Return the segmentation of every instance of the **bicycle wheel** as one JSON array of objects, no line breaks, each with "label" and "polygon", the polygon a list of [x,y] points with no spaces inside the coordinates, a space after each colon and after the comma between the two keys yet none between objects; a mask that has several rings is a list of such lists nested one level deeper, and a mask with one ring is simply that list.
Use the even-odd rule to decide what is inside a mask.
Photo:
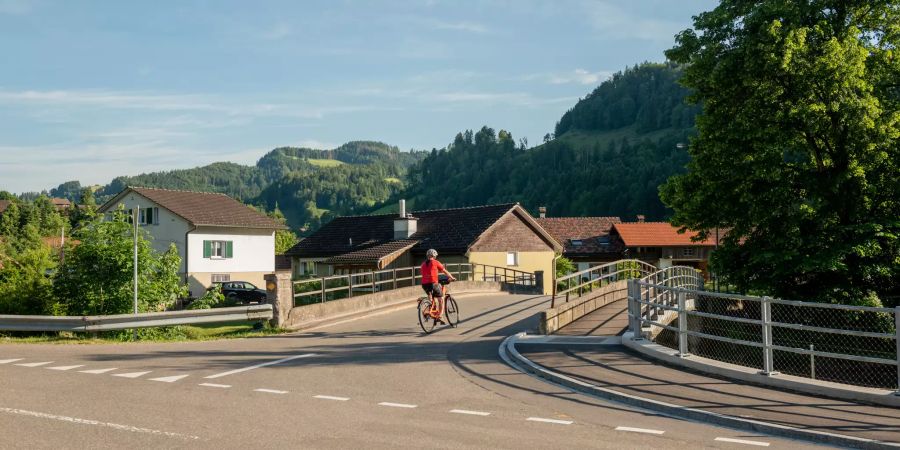
[{"label": "bicycle wheel", "polygon": [[430,313],[431,309],[431,301],[427,298],[420,301],[417,309],[418,313],[418,320],[421,327],[425,333],[430,333],[433,329],[435,325],[435,320],[431,317]]},{"label": "bicycle wheel", "polygon": [[445,316],[449,325],[452,327],[456,327],[459,322],[459,309],[456,301],[449,294],[445,298]]}]

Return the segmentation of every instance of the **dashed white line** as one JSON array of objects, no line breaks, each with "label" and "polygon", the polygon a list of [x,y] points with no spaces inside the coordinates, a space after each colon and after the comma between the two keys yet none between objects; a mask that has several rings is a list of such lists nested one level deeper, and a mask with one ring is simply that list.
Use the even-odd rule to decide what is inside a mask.
[{"label": "dashed white line", "polygon": [[488,416],[492,413],[486,412],[467,410],[454,409],[449,411],[450,413],[461,414],[469,415],[484,416]]},{"label": "dashed white line", "polygon": [[716,437],[714,440],[716,441],[734,443],[750,445],[767,447],[771,444],[767,442],[737,439],[721,437]]},{"label": "dashed white line", "polygon": [[288,391],[259,388],[260,389],[254,389],[254,391],[258,392],[276,394],[286,394],[289,392]]},{"label": "dashed white line", "polygon": [[417,408],[417,405],[407,404],[398,403],[386,402],[381,402],[377,405],[383,406],[401,408]]},{"label": "dashed white line", "polygon": [[217,374],[206,376],[205,379],[213,379],[247,371],[259,368],[277,364],[300,358],[305,358],[309,357],[316,356],[316,354],[312,353],[308,354],[297,355],[282,359],[259,364],[247,367],[224,372]]},{"label": "dashed white line", "polygon": [[116,368],[107,368],[103,369],[99,369],[85,370],[79,371],[80,373],[95,374],[101,374],[116,370],[118,369]]},{"label": "dashed white line", "polygon": [[536,417],[530,417],[525,420],[529,421],[547,423],[566,425],[571,425],[574,421],[564,420],[552,419]]},{"label": "dashed white line", "polygon": [[649,434],[660,435],[664,434],[666,431],[658,430],[629,427],[619,426],[614,429],[620,431],[632,432]]},{"label": "dashed white line", "polygon": [[48,361],[44,362],[26,363],[21,363],[15,364],[16,366],[29,367],[36,367],[45,365],[53,363],[53,361]]},{"label": "dashed white line", "polygon": [[200,383],[199,385],[201,386],[219,388],[229,388],[232,386],[230,385],[219,384],[209,383]]},{"label": "dashed white line", "polygon": [[124,431],[150,434],[192,440],[200,440],[198,436],[187,435],[125,425],[71,417],[11,408],[0,407],[0,412],[18,415],[35,417],[85,425],[91,425],[111,428]]},{"label": "dashed white line", "polygon": [[184,374],[186,375],[180,375],[165,377],[153,378],[149,380],[153,381],[164,382],[168,383],[172,383],[179,380],[189,376],[190,375]]},{"label": "dashed white line", "polygon": [[75,368],[84,367],[84,365],[73,365],[69,366],[63,366],[49,367],[46,369],[50,370],[65,371],[70,370]]},{"label": "dashed white line", "polygon": [[141,372],[124,373],[120,374],[114,374],[112,375],[116,377],[129,378],[133,378],[131,379],[137,378],[144,375],[148,373],[150,373],[150,371],[145,371]]},{"label": "dashed white line", "polygon": [[321,399],[337,401],[347,401],[351,399],[344,397],[340,397],[325,395],[315,395],[314,398]]},{"label": "dashed white line", "polygon": [[0,360],[0,364],[5,364],[13,362],[22,360],[22,358],[17,358],[13,359],[8,359]]}]

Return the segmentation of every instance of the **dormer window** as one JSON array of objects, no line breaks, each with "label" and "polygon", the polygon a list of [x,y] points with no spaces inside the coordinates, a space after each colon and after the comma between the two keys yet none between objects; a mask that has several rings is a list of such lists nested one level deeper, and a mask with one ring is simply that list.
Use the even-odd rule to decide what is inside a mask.
[{"label": "dormer window", "polygon": [[609,236],[601,236],[596,238],[596,241],[598,245],[603,246],[607,246],[610,244],[610,240]]},{"label": "dormer window", "polygon": [[573,247],[579,247],[583,245],[583,244],[582,240],[578,239],[574,239],[570,241]]}]

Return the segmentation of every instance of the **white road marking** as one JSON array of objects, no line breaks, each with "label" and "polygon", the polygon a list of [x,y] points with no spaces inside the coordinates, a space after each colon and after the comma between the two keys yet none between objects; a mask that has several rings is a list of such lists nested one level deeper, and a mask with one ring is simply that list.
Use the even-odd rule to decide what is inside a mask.
[{"label": "white road marking", "polygon": [[767,447],[771,444],[767,442],[757,441],[752,441],[748,440],[736,439],[721,437],[716,437],[714,440],[716,441],[734,443],[750,445]]},{"label": "white road marking", "polygon": [[118,369],[116,368],[108,368],[104,369],[100,369],[86,370],[79,371],[80,373],[95,374],[101,374],[116,370]]},{"label": "white road marking", "polygon": [[116,377],[131,378],[137,378],[148,373],[150,373],[150,371],[146,371],[142,372],[138,372],[126,373],[118,374],[114,374],[112,375]]},{"label": "white road marking", "polygon": [[0,412],[11,414],[55,420],[85,425],[92,425],[116,429],[118,430],[150,434],[178,438],[194,440],[200,440],[198,436],[187,435],[125,425],[71,417],[31,411],[10,408],[0,407]]},{"label": "white road marking", "polygon": [[179,375],[166,377],[162,377],[150,379],[152,381],[157,381],[161,382],[172,383],[179,380],[189,376],[190,375],[184,374],[186,375]]},{"label": "white road marking", "polygon": [[15,364],[16,366],[31,367],[36,367],[45,365],[53,363],[53,361],[49,361],[45,362],[27,363],[21,363]]},{"label": "white road marking", "polygon": [[13,362],[22,360],[22,358],[18,358],[14,359],[10,359],[0,360],[0,364],[5,364]]},{"label": "white road marking", "polygon": [[449,411],[451,412],[449,413],[462,414],[470,415],[483,416],[488,416],[492,413],[486,412],[476,411],[466,410],[454,409]]},{"label": "white road marking", "polygon": [[202,386],[220,388],[229,388],[232,386],[230,385],[219,384],[209,383],[201,383],[198,385]]},{"label": "white road marking", "polygon": [[314,398],[338,401],[347,401],[350,399],[345,397],[340,397],[325,395],[315,395]]},{"label": "white road marking", "polygon": [[664,434],[665,431],[659,430],[648,429],[628,427],[623,426],[619,426],[614,429],[620,431],[632,432],[649,434],[660,435]]},{"label": "white road marking", "polygon": [[407,404],[396,403],[386,402],[382,402],[377,405],[390,407],[405,408],[417,408],[417,405]]},{"label": "white road marking", "polygon": [[75,368],[84,367],[84,365],[74,365],[70,366],[63,366],[49,367],[46,369],[50,370],[65,371],[70,370]]},{"label": "white road marking", "polygon": [[259,392],[277,394],[287,394],[288,392],[289,391],[277,390],[267,389],[259,388],[261,389],[256,389],[253,391]]},{"label": "white road marking", "polygon": [[281,363],[300,358],[304,358],[309,357],[316,356],[316,354],[311,353],[307,354],[297,355],[275,361],[259,364],[243,368],[212,375],[205,377],[205,379],[213,379],[251,370]]},{"label": "white road marking", "polygon": [[563,420],[551,419],[535,417],[530,417],[526,419],[528,421],[548,423],[558,424],[565,425],[571,425],[574,421]]}]

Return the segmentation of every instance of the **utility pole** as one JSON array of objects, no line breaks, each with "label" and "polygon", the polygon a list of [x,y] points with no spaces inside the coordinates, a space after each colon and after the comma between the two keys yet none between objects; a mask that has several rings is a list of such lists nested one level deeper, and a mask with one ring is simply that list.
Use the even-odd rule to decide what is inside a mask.
[{"label": "utility pole", "polygon": [[63,225],[61,228],[60,256],[60,266],[64,265],[65,257],[65,228]]},{"label": "utility pole", "polygon": [[[133,310],[134,314],[138,314],[138,225],[140,207],[138,206],[133,209],[132,217],[133,227],[133,247],[134,251],[133,256],[133,265],[134,269],[133,274]],[[133,335],[135,340],[137,340],[137,329],[134,329]]]}]

